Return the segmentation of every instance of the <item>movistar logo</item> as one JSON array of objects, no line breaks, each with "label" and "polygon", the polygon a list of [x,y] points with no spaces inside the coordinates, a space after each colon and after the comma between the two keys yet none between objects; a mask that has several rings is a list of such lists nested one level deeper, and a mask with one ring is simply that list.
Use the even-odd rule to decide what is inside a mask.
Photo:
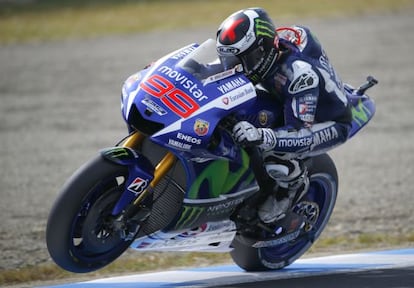
[{"label": "movistar logo", "polygon": [[275,31],[274,31],[272,23],[271,23],[267,21],[256,18],[255,20],[256,36],[261,36],[268,37],[273,39],[275,35]]}]

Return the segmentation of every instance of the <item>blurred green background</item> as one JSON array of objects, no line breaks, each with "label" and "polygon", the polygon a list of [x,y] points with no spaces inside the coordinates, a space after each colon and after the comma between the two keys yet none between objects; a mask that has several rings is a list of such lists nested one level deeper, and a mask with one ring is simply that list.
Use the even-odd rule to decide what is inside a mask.
[{"label": "blurred green background", "polygon": [[324,0],[268,1],[264,0],[252,1],[243,0],[239,1],[221,0],[202,1],[198,0],[150,0],[71,0],[62,0],[58,1],[48,0],[0,0],[0,44],[56,40],[68,38],[87,38],[105,35],[123,34],[161,30],[169,30],[189,28],[195,28],[203,26],[218,26],[225,17],[239,9],[254,6],[264,7],[274,18],[325,17],[340,17],[344,15],[352,15],[401,9],[414,5],[414,1],[408,0]]}]

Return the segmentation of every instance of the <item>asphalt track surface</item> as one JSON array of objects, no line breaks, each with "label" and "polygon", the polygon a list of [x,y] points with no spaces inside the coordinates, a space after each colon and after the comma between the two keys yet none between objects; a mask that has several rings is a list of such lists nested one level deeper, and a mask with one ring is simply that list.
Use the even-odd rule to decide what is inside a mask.
[{"label": "asphalt track surface", "polygon": [[[216,27],[208,27],[204,29],[119,36],[96,39],[0,46],[0,220],[0,270],[51,262],[46,249],[44,234],[49,210],[65,180],[88,159],[96,155],[99,149],[113,145],[127,133],[119,109],[120,87],[126,78],[156,58],[191,42],[199,42],[214,36]],[[333,64],[344,81],[357,87],[370,73],[379,79],[380,84],[369,92],[377,104],[377,112],[372,122],[354,138],[330,153],[337,166],[340,178],[339,194],[333,216],[322,237],[357,236],[362,233],[375,233],[400,236],[413,232],[414,174],[414,128],[413,124],[414,98],[414,32],[414,8],[382,14],[322,19],[308,19],[282,22],[278,20],[278,25],[301,24],[309,26],[322,42]],[[354,249],[346,243],[338,243],[338,249]]]},{"label": "asphalt track surface", "polygon": [[412,267],[389,269],[383,269],[360,272],[353,272],[316,276],[278,280],[258,282],[254,283],[241,283],[236,285],[220,286],[229,288],[232,287],[271,288],[300,288],[307,287],[330,288],[334,287],[337,288],[403,288],[414,287],[414,266]]},{"label": "asphalt track surface", "polygon": [[291,265],[280,270],[267,272],[246,272],[234,265],[227,265],[149,273],[101,279],[91,281],[65,284],[56,286],[49,286],[49,288],[107,288],[111,287],[124,288],[188,287],[198,288],[205,287],[258,287],[269,288],[273,287],[282,288],[308,287],[329,288],[403,288],[414,287],[414,249],[401,249],[399,250],[389,250],[366,253],[347,254],[301,259]]},{"label": "asphalt track surface", "polygon": [[393,288],[414,287],[414,267],[407,267],[405,268],[371,270],[373,271],[356,272],[342,273],[320,276],[313,276],[301,278],[297,278],[280,280],[251,283],[226,286],[221,287],[241,287],[282,288],[300,288],[307,287],[330,288],[332,287],[339,288]]}]

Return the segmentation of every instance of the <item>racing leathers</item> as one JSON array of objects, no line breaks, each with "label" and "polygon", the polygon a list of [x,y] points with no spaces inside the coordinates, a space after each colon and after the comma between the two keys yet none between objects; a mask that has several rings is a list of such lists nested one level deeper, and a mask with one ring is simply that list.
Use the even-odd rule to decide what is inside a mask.
[{"label": "racing leathers", "polygon": [[296,201],[306,193],[309,185],[306,168],[301,159],[323,153],[343,143],[347,140],[352,118],[350,106],[342,83],[336,72],[330,63],[325,52],[316,38],[307,27],[295,26],[278,31],[280,53],[275,63],[259,85],[258,93],[269,93],[275,100],[280,102],[284,119],[284,125],[280,127],[261,127],[254,123],[243,121],[239,122],[233,129],[233,134],[237,142],[245,142],[260,143],[266,171],[278,184],[278,192],[266,200],[259,209],[259,216],[263,222],[270,223],[283,217],[285,211]]}]

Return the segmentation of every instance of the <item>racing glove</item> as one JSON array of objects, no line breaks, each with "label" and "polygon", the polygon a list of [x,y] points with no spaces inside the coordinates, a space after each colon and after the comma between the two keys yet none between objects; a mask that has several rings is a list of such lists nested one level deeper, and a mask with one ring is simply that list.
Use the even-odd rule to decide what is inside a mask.
[{"label": "racing glove", "polygon": [[268,128],[257,128],[249,122],[245,121],[241,121],[236,124],[233,128],[233,137],[236,142],[242,145],[247,146],[257,145],[263,150],[269,150],[273,149],[276,145],[276,141],[277,141],[275,133],[272,129]]}]

